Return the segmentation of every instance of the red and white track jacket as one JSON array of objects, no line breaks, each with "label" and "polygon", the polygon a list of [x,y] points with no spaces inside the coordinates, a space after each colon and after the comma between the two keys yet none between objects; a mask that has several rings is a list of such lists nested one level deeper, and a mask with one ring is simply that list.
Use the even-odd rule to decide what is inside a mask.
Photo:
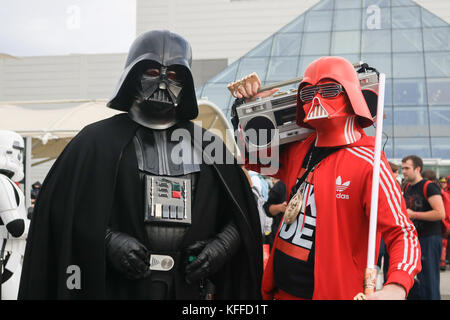
[{"label": "red and white track jacket", "polygon": [[[363,135],[360,140],[337,151],[326,158],[316,167],[312,180],[314,186],[316,210],[316,223],[314,285],[313,299],[352,299],[358,293],[363,291],[363,277],[367,259],[369,222],[374,150],[374,138]],[[390,259],[386,284],[395,283],[403,286],[408,293],[414,282],[414,277],[421,269],[420,257],[421,253],[416,230],[413,224],[408,217],[404,199],[384,154],[381,155],[381,161],[376,253],[378,257],[380,237],[385,241]],[[315,139],[315,134],[311,134],[305,141],[291,144],[287,148],[280,156],[281,167],[277,174],[278,178],[285,182],[287,190],[291,190],[298,177],[304,157]],[[274,282],[273,257],[273,249],[263,276],[262,290],[263,298],[272,299],[274,293],[277,289]],[[247,166],[252,170],[258,169],[253,166]],[[340,184],[345,182],[345,188]]]}]

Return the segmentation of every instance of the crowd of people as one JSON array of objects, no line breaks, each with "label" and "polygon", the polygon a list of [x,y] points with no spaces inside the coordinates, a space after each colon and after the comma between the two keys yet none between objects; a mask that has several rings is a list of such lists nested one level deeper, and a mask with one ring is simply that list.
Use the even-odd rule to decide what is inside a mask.
[{"label": "crowd of people", "polygon": [[[444,227],[448,188],[444,191],[424,169],[422,160],[416,156],[405,157],[400,165],[404,181],[399,181],[396,174],[400,169],[387,161],[385,154],[381,153],[378,167],[375,138],[366,135],[363,129],[374,124],[376,114],[373,93],[364,94],[353,64],[340,57],[322,57],[312,62],[306,69],[297,91],[296,121],[299,126],[311,129],[311,134],[303,140],[281,145],[279,152],[279,169],[269,178],[260,175],[264,168],[264,161],[250,162],[246,149],[241,153],[243,163],[233,156],[220,139],[204,139],[205,130],[191,121],[198,116],[198,108],[191,69],[192,55],[190,44],[182,37],[169,31],[154,30],[141,34],[131,46],[122,76],[107,106],[124,112],[85,127],[70,142],[53,166],[42,185],[36,184],[32,197],[37,197],[33,210],[28,212],[32,222],[28,230],[22,196],[14,183],[21,179],[23,140],[13,135],[4,148],[4,156],[15,165],[1,170],[4,200],[0,207],[4,239],[1,255],[2,282],[12,284],[5,298],[34,299],[189,299],[303,300],[316,299],[439,299],[439,269],[442,265]],[[233,84],[234,91],[233,118],[238,105],[272,95],[277,89],[259,92],[260,82],[247,83],[244,78]],[[370,217],[373,206],[377,207],[375,255],[382,257],[385,281],[377,291],[375,267],[366,263],[370,250],[367,238],[371,230]],[[371,181],[378,181],[380,187],[374,194]],[[20,250],[4,243],[20,244]],[[191,140],[173,139],[175,134]]]}]

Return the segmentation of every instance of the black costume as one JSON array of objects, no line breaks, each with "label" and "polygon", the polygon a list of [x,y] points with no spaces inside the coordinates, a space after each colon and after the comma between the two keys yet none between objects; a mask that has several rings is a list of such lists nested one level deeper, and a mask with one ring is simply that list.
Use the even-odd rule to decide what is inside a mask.
[{"label": "black costume", "polygon": [[[197,106],[190,68],[191,57],[190,46],[183,38],[167,31],[151,31],[140,36],[131,47],[125,70],[115,94],[108,106],[129,112],[87,126],[72,140],[55,163],[44,182],[36,205],[24,261],[19,298],[26,299],[198,299],[204,297],[200,285],[211,282],[215,287],[215,299],[259,299],[262,273],[262,252],[258,212],[246,177],[237,164],[205,163],[206,158],[199,162],[176,164],[168,155],[183,142],[169,141],[172,132],[180,128],[195,138],[181,148],[182,152],[191,151],[201,157],[208,156],[203,152],[209,143],[196,140],[195,131],[205,132],[189,121],[197,116]],[[67,285],[68,267],[76,265],[81,272],[81,288],[72,288]],[[152,118],[157,110],[161,116],[156,121]],[[171,72],[179,76],[171,78]]]},{"label": "black costume", "polygon": [[271,228],[271,232],[266,238],[267,243],[269,244],[271,248],[280,224],[283,218],[283,213],[281,212],[274,216],[271,214],[269,209],[271,205],[279,204],[286,201],[286,186],[283,181],[279,180],[274,185],[270,190],[268,196],[268,200],[264,204],[264,209],[267,216],[273,218]]},{"label": "black costume", "polygon": [[[413,185],[409,185],[404,191],[404,196],[407,208],[408,208],[414,211],[424,212],[428,211],[433,210],[427,199],[432,196],[442,194],[441,190],[437,184],[433,183],[429,183],[426,190],[427,193],[425,197],[424,192],[424,186],[427,179],[422,179],[421,181]],[[441,227],[441,221],[428,221],[424,220],[412,219],[413,222],[417,230],[419,237],[427,236],[432,235],[441,235],[442,232]]]}]

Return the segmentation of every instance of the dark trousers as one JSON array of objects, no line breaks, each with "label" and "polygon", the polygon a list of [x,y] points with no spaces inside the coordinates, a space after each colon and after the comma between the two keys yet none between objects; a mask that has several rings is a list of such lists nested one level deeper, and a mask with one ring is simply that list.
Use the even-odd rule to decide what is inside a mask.
[{"label": "dark trousers", "polygon": [[383,239],[381,239],[380,244],[379,255],[377,265],[380,269],[382,265],[382,258],[384,258],[383,267],[383,282],[384,284],[387,280],[387,275],[389,267],[389,257],[385,243]]},{"label": "dark trousers", "polygon": [[442,248],[442,236],[440,235],[433,235],[421,237],[419,235],[419,240],[422,254],[421,259],[422,267],[422,271],[418,274],[413,286],[408,296],[408,300],[440,300],[440,271],[439,267]]}]

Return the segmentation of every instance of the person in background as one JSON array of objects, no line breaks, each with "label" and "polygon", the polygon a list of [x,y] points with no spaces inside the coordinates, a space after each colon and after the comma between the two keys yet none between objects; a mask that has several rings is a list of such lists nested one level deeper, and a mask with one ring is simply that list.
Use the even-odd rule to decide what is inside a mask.
[{"label": "person in background", "polygon": [[400,183],[398,179],[399,175],[399,171],[400,167],[394,163],[392,162],[388,162],[390,166],[393,173],[394,178],[399,184],[400,186]]},{"label": "person in background", "polygon": [[434,183],[439,186],[441,185],[437,179],[437,177],[435,171],[431,170],[432,169],[422,170],[422,176],[423,178],[433,182]]},{"label": "person in background", "polygon": [[261,231],[263,242],[265,242],[265,236],[266,226],[268,223],[268,218],[265,214],[263,205],[264,205],[266,199],[262,196],[260,191],[261,185],[255,185],[255,182],[260,184],[259,174],[255,173],[251,176],[249,171],[242,165],[241,168],[245,174],[247,178],[249,185],[252,190],[255,200],[256,206],[257,204],[260,219]]},{"label": "person in background", "polygon": [[248,172],[253,183],[253,186],[256,187],[262,197],[266,200],[267,200],[268,196],[269,186],[268,182],[257,172],[249,170]]},{"label": "person in background", "polygon": [[[446,255],[448,243],[448,234],[446,233],[442,233],[442,246],[440,262],[440,268],[441,272],[446,270],[446,265],[448,261],[446,259]],[[446,182],[444,187],[442,185],[441,180],[443,179],[438,180],[435,172],[434,171],[429,169],[430,170],[424,170],[422,174],[423,178],[429,180],[433,182],[437,185],[441,187],[441,191],[444,196],[446,186]],[[445,182],[447,181],[446,180],[444,176]]]},{"label": "person in background", "polygon": [[442,176],[439,180],[439,183],[441,187],[444,191],[447,191],[447,178],[443,176],[443,178]]},{"label": "person in background", "polygon": [[450,193],[450,175],[448,175],[447,178],[447,183],[446,192],[449,193]]},{"label": "person in background", "polygon": [[422,176],[423,166],[423,162],[421,158],[415,155],[410,155],[402,159],[402,171],[404,178],[407,183],[404,190],[404,196],[407,208],[408,215],[413,222],[417,230],[422,254],[422,272],[418,274],[417,278],[411,291],[408,299],[429,300],[440,300],[440,277],[439,268],[442,249],[441,224],[441,220],[445,217],[445,211],[440,188],[436,183],[428,183],[426,186],[427,180]]},{"label": "person in background", "polygon": [[[446,264],[449,265],[450,263],[450,230],[447,230],[446,236],[449,241],[447,241],[446,256]],[[443,186],[444,193],[445,191],[447,194],[447,198],[450,197],[450,176],[449,174],[446,178],[446,185],[445,189]],[[446,212],[447,217],[448,216],[448,212]]]},{"label": "person in background", "polygon": [[42,186],[40,182],[38,181],[36,181],[36,182],[32,184],[31,197],[32,200],[36,200],[38,196]]},{"label": "person in background", "polygon": [[274,239],[279,227],[283,217],[287,205],[286,198],[286,186],[283,181],[272,177],[273,185],[269,192],[268,198],[264,205],[264,209],[267,216],[273,218],[271,228],[270,234],[266,238],[267,242],[272,249]]},{"label": "person in background", "polygon": [[32,184],[31,197],[31,206],[28,208],[27,213],[27,218],[31,220],[33,213],[35,204],[41,188],[41,183],[38,181],[36,181],[36,182]]}]

